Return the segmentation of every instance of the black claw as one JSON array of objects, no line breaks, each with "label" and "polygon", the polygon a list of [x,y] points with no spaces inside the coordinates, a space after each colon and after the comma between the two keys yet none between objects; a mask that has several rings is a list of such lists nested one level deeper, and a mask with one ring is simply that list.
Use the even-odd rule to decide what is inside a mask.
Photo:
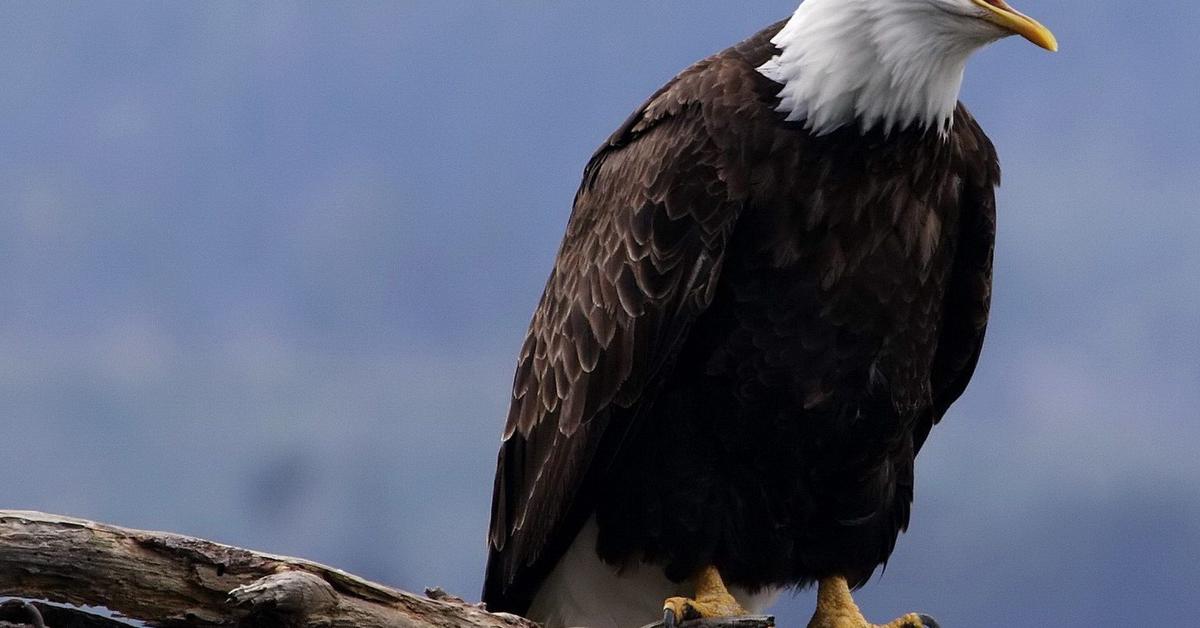
[{"label": "black claw", "polygon": [[38,608],[27,601],[15,599],[10,599],[0,604],[0,615],[6,616],[13,613],[9,612],[18,609],[24,611],[28,618],[25,622],[36,628],[46,628],[41,614]]},{"label": "black claw", "polygon": [[663,624],[664,628],[677,628],[677,620],[673,610],[669,608],[664,609]]},{"label": "black claw", "polygon": [[940,628],[939,623],[932,617],[926,614],[921,613],[919,617],[923,624],[922,628]]}]

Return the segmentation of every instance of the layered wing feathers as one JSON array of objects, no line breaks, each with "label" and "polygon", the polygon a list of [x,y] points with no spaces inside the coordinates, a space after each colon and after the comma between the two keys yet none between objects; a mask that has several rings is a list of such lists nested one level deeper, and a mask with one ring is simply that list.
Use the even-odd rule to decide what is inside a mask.
[{"label": "layered wing feathers", "polygon": [[693,320],[712,300],[724,249],[743,203],[727,184],[723,153],[707,127],[703,108],[678,93],[678,80],[655,96],[611,138],[589,163],[553,270],[520,352],[496,477],[485,600],[493,609],[522,609],[532,592],[528,588],[557,556],[548,556],[581,522],[569,520],[589,474],[601,472],[594,463],[606,430],[625,430],[634,417],[631,405],[645,406],[657,377],[670,365]]}]

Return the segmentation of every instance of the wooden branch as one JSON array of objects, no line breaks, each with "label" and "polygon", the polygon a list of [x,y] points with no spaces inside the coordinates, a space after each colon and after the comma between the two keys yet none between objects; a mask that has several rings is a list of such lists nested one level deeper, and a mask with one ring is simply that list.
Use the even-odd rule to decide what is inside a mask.
[{"label": "wooden branch", "polygon": [[[209,627],[221,626],[359,628],[538,628],[535,623],[509,614],[489,612],[435,588],[427,590],[425,597],[383,586],[345,572],[307,560],[260,553],[182,535],[134,530],[63,516],[33,512],[0,510],[0,596],[47,600],[69,605],[102,607],[138,622],[131,625]],[[129,626],[111,618],[68,608],[40,605],[47,626],[54,628]],[[685,622],[679,628],[771,628],[773,617],[747,617]],[[15,620],[3,612],[36,613],[20,603],[0,604],[0,628]],[[17,618],[32,625],[32,615]]]},{"label": "wooden branch", "polygon": [[479,607],[445,596],[437,600],[385,587],[337,569],[300,559],[259,553],[181,535],[125,529],[84,520],[34,512],[0,511],[0,595],[48,600],[76,605],[98,605],[154,626],[318,626],[336,628],[402,627],[407,628],[537,628],[532,622],[510,615],[489,613]]}]

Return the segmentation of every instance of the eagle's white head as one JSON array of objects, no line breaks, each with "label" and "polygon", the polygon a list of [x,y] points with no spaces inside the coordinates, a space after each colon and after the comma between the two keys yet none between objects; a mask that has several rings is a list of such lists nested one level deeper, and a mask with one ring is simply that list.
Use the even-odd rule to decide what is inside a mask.
[{"label": "eagle's white head", "polygon": [[952,123],[966,61],[973,52],[996,40],[1016,33],[1050,51],[1058,49],[1054,34],[1036,21],[1016,11],[1003,0],[804,0],[786,25],[771,41],[782,51],[758,69],[765,76],[782,84],[780,109],[791,121],[802,121],[808,130],[821,135],[855,122],[865,131],[881,125],[885,133],[914,125],[946,133]]}]

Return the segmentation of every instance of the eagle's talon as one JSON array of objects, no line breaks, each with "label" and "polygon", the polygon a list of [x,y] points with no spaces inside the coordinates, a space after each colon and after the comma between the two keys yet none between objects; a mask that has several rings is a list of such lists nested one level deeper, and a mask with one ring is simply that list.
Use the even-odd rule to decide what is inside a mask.
[{"label": "eagle's talon", "polygon": [[939,623],[932,617],[923,613],[919,613],[918,617],[922,623],[921,626],[915,628],[940,628]]},{"label": "eagle's talon", "polygon": [[664,613],[664,627],[675,628],[681,623],[690,620],[705,618],[730,617],[742,616],[748,614],[728,591],[717,569],[710,565],[697,572],[692,579],[695,589],[694,597],[672,597],[665,600],[663,605]]},{"label": "eagle's talon", "polygon": [[909,613],[889,623],[877,626],[863,620],[864,624],[868,628],[940,628],[938,622],[932,617],[923,613]]},{"label": "eagle's talon", "polygon": [[846,578],[838,576],[820,579],[818,587],[817,608],[807,628],[940,628],[938,622],[928,615],[921,613],[909,613],[884,624],[875,624],[866,620],[852,598]]},{"label": "eagle's talon", "polygon": [[665,600],[664,607],[664,624],[665,628],[676,628],[681,623],[690,620],[701,618],[705,616],[693,603],[689,598],[676,597]]}]

